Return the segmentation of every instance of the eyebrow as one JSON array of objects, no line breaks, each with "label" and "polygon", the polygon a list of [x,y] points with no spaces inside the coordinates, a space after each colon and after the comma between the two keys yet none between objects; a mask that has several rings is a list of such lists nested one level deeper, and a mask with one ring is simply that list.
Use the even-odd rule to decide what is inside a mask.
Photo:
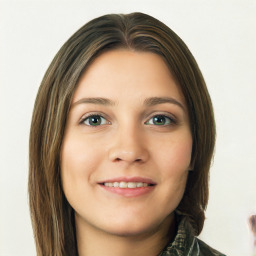
[{"label": "eyebrow", "polygon": [[[154,106],[159,104],[163,104],[167,103],[176,105],[185,110],[185,108],[182,103],[181,103],[175,99],[170,97],[149,97],[151,98],[146,98],[144,101],[144,105],[145,105],[149,107]],[[73,107],[80,104],[94,104],[108,106],[113,106],[117,103],[109,99],[100,97],[91,97],[89,98],[83,98],[73,103],[71,107]]]},{"label": "eyebrow", "polygon": [[79,104],[87,104],[85,103],[92,104],[103,105],[107,106],[111,106],[115,105],[115,102],[109,99],[105,98],[98,97],[94,97],[92,98],[83,98],[73,103],[72,106],[73,107]]},{"label": "eyebrow", "polygon": [[160,104],[168,103],[173,104],[178,106],[184,110],[185,110],[185,108],[182,103],[181,103],[175,99],[170,97],[153,97],[145,99],[144,104],[144,105],[148,106],[152,106]]}]

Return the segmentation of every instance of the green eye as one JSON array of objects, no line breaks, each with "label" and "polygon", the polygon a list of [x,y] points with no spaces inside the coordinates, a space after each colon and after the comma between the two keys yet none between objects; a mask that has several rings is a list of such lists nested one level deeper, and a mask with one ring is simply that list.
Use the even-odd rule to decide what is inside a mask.
[{"label": "green eye", "polygon": [[153,125],[162,126],[172,124],[170,123],[175,122],[172,119],[166,116],[162,115],[157,115],[155,116],[151,118],[150,118],[148,122],[146,122],[146,124]]},{"label": "green eye", "polygon": [[93,115],[91,116],[90,116],[84,119],[83,123],[86,125],[91,126],[97,126],[107,124],[107,120],[103,117],[99,115]]}]

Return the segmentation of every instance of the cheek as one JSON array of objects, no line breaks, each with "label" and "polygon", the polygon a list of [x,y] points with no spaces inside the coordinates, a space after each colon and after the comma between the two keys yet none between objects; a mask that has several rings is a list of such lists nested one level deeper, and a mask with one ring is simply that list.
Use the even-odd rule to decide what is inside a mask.
[{"label": "cheek", "polygon": [[[74,174],[81,175],[88,170],[92,169],[94,163],[97,162],[96,159],[100,153],[100,145],[96,145],[95,141],[91,142],[90,144],[90,140],[86,139],[86,140],[81,136],[76,136],[71,133],[70,135],[64,138],[63,144],[61,152],[61,166],[64,173],[65,171],[66,170]],[[95,154],[96,151],[99,154]]]},{"label": "cheek", "polygon": [[69,178],[80,176],[84,173],[82,171],[83,169],[83,164],[85,161],[85,156],[88,155],[84,151],[79,143],[80,142],[73,141],[72,143],[68,140],[64,140],[63,147],[61,153],[61,172],[64,180],[65,176],[69,176]]},{"label": "cheek", "polygon": [[97,156],[94,152],[93,148],[88,143],[84,143],[82,139],[77,139],[79,138],[69,136],[64,139],[62,148],[61,153],[61,177],[63,189],[67,199],[75,196],[73,195],[79,194],[79,190],[82,188],[86,188],[88,186],[81,186],[80,183],[86,184],[90,183],[93,172],[96,168],[98,161],[99,163]]},{"label": "cheek", "polygon": [[188,171],[190,167],[192,148],[192,139],[189,132],[186,136],[175,136],[175,139],[167,141],[162,144],[162,149],[158,151],[157,157],[158,157],[159,168],[161,171],[161,196],[158,200],[163,200],[163,204],[166,204],[166,213],[171,212],[177,207],[183,196],[185,189],[188,175]]},{"label": "cheek", "polygon": [[190,170],[190,166],[192,150],[192,140],[191,136],[185,136],[180,139],[174,140],[170,142],[165,142],[161,151],[160,150],[158,155],[159,159],[161,159],[162,166],[162,170],[164,171],[166,175],[178,174],[182,174],[185,170],[186,172]]}]

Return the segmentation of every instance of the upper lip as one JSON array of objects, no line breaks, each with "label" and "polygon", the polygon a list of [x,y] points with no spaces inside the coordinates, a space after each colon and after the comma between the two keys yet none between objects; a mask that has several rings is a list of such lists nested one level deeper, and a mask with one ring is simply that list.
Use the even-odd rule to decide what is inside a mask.
[{"label": "upper lip", "polygon": [[156,182],[149,178],[141,177],[129,177],[125,176],[123,177],[118,177],[106,179],[99,182],[98,183],[100,184],[108,182],[110,183],[117,182],[123,182],[121,181],[128,182],[140,182],[154,185],[158,184]]}]

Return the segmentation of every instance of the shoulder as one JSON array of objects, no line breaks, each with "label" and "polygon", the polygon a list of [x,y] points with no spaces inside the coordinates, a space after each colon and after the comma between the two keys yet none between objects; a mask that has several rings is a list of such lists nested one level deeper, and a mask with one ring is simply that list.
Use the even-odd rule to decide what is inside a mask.
[{"label": "shoulder", "polygon": [[175,237],[173,241],[168,244],[165,248],[159,255],[160,256],[225,256],[225,255],[217,251],[195,236],[193,230],[192,226],[190,223],[188,218],[184,217],[183,217],[179,220],[178,225],[178,229]]},{"label": "shoulder", "polygon": [[[199,253],[199,254],[196,255],[205,256],[225,256],[225,254],[223,254],[216,250],[211,247],[201,240],[197,238],[195,238],[195,246],[199,248],[197,248]],[[191,255],[193,255],[192,253]]]}]

